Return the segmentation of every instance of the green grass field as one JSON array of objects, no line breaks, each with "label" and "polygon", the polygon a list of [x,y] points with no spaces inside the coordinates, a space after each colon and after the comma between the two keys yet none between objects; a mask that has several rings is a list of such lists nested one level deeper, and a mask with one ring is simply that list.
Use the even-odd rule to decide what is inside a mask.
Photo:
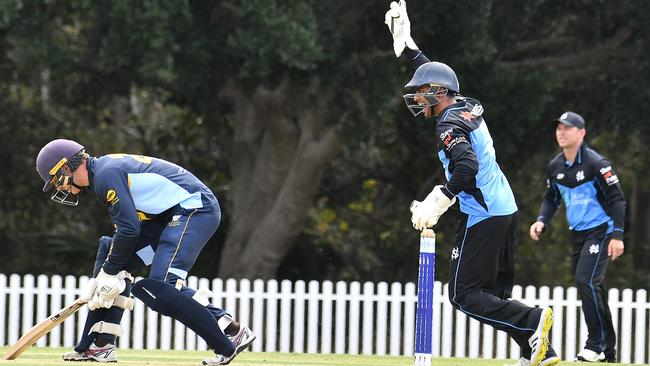
[{"label": "green grass field", "polygon": [[[413,364],[413,357],[377,356],[329,355],[315,354],[299,354],[265,353],[243,352],[230,364],[234,366],[259,365],[277,365],[298,366],[302,365],[317,366],[353,366],[400,365],[409,366]],[[142,365],[171,366],[178,366],[201,365],[202,358],[210,356],[210,352],[176,351],[133,350],[123,350],[118,350],[119,365],[137,366]],[[97,363],[85,363],[63,362],[60,356],[69,349],[59,348],[40,348],[32,347],[15,360],[11,361],[0,360],[0,365],[26,366],[81,365],[90,364],[97,365]],[[501,366],[510,361],[454,358],[440,358],[434,360],[433,365],[448,366],[466,365],[471,366]],[[7,351],[8,347],[0,347],[0,353],[3,354]],[[580,365],[568,362],[564,362],[559,365]]]}]

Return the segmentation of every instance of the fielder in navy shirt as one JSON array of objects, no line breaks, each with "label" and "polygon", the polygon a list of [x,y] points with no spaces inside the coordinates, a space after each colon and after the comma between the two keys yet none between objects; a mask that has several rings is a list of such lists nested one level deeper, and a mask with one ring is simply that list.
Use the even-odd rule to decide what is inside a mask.
[{"label": "fielder in navy shirt", "polygon": [[584,141],[586,133],[585,121],[579,114],[568,111],[552,122],[556,124],[556,138],[559,146],[562,150],[549,164],[547,171],[547,188],[537,221],[530,226],[530,237],[537,242],[560,204],[564,201],[569,228],[573,234],[573,244],[571,258],[571,269],[581,296],[583,312],[589,333],[584,348],[577,356],[577,360],[594,362],[603,361],[614,362],[616,358],[616,337],[607,300],[607,291],[605,285],[605,274],[608,261],[617,259],[624,251],[623,239],[626,202],[620,185],[618,176],[609,161],[587,145]]}]

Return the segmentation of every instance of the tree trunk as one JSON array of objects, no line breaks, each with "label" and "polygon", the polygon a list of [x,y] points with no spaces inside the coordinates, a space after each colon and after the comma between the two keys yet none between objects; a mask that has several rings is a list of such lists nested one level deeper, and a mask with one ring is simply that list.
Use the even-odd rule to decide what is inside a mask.
[{"label": "tree trunk", "polygon": [[[341,146],[335,126],[328,125],[326,121],[329,116],[327,108],[328,96],[319,95],[319,103],[311,103],[292,90],[290,81],[286,79],[279,86],[272,90],[260,86],[251,95],[229,85],[223,93],[232,103],[234,111],[232,119],[233,136],[228,146],[228,161],[232,175],[231,197],[233,210],[232,220],[219,266],[219,276],[223,278],[272,278],[294,239],[301,231],[307,212],[317,192],[322,174],[330,161],[336,156]],[[311,90],[318,88],[318,82],[314,81]],[[308,89],[300,93],[310,94]]]}]

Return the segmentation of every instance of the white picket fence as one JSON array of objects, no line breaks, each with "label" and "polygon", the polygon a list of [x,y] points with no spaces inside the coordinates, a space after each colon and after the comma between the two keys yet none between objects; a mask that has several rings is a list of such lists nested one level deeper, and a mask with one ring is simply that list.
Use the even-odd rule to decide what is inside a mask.
[{"label": "white picket fence", "polygon": [[[253,346],[253,351],[278,352],[395,355],[413,355],[416,294],[416,284],[355,282],[280,281],[201,279],[190,277],[187,284],[194,288],[206,288],[213,292],[212,304],[230,311],[241,323],[249,324],[258,337]],[[74,301],[87,281],[87,277],[62,276],[0,275],[0,346],[14,344],[21,334],[51,313]],[[436,282],[433,330],[434,356],[448,357],[519,358],[518,346],[505,335],[454,310],[448,300],[446,285]],[[587,331],[581,312],[576,288],[523,287],[515,286],[512,297],[534,306],[552,306],[556,318],[552,332],[552,344],[563,359],[572,360],[585,342]],[[205,343],[180,323],[159,315],[137,301],[133,312],[126,311],[121,324],[127,330],[119,341],[119,348],[206,350]],[[650,342],[647,313],[650,308],[646,290],[610,289],[609,302],[618,336],[618,349],[621,362],[643,364],[649,361]],[[72,347],[80,334],[87,311],[86,307],[38,342],[37,346]]]}]

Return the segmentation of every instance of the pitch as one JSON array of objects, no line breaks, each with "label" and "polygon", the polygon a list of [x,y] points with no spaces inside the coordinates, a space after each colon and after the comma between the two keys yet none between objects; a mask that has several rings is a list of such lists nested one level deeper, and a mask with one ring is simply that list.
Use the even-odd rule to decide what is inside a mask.
[{"label": "pitch", "polygon": [[[321,354],[300,354],[244,352],[238,356],[231,366],[238,366],[280,365],[295,366],[305,365],[314,366],[360,366],[393,365],[413,366],[413,357],[399,356],[368,356]],[[136,366],[145,365],[168,366],[198,366],[203,358],[210,355],[209,352],[145,350],[128,350],[118,349],[118,366],[123,365]],[[16,360],[10,361],[0,360],[0,365],[25,366],[57,366],[66,365],[75,366],[87,364],[85,363],[62,362],[61,355],[70,350],[66,348],[44,348],[32,347]],[[433,365],[439,366],[502,366],[507,363],[514,363],[514,360],[490,360],[459,358],[434,358]],[[579,363],[563,362],[558,365],[580,365]],[[0,352],[5,353],[9,347],[0,347]],[[622,366],[627,364],[618,364]]]}]

